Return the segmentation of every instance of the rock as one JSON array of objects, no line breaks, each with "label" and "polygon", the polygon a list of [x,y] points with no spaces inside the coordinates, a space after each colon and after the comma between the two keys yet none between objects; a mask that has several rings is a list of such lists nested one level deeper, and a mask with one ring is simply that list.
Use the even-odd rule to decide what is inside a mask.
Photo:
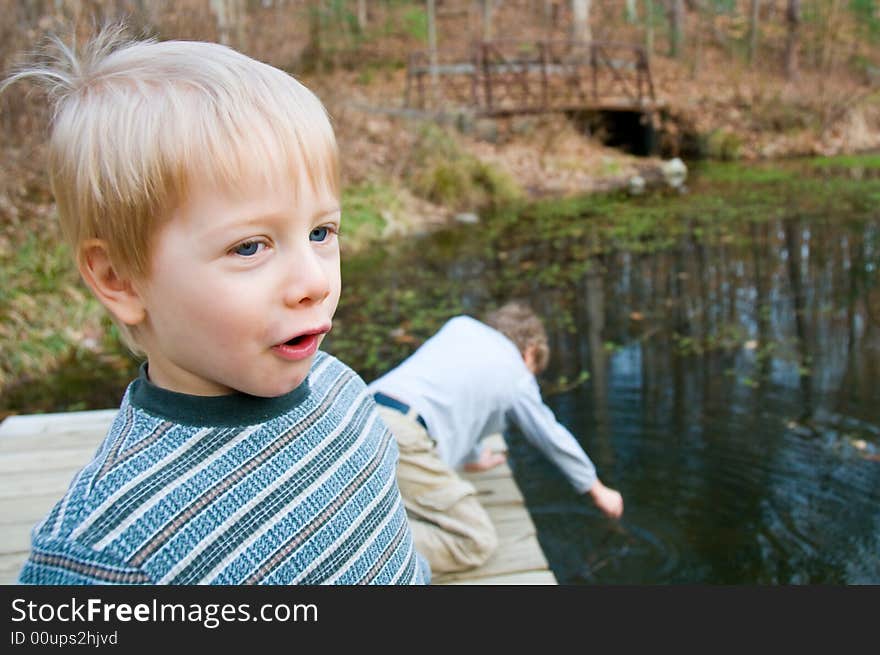
[{"label": "rock", "polygon": [[476,224],[480,221],[479,217],[476,213],[470,212],[463,212],[455,215],[454,217],[455,221],[465,224]]},{"label": "rock", "polygon": [[639,195],[644,192],[646,184],[645,179],[640,175],[635,175],[629,179],[628,184],[628,190],[631,195]]},{"label": "rock", "polygon": [[682,186],[687,176],[687,167],[681,159],[677,157],[665,162],[660,165],[664,180],[669,186],[676,189]]}]

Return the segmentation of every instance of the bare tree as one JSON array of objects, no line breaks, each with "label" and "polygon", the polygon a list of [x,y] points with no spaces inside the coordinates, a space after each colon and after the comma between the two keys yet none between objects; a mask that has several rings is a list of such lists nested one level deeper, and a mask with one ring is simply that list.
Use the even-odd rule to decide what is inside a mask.
[{"label": "bare tree", "polygon": [[357,0],[357,22],[359,31],[363,32],[366,29],[368,20],[367,4],[367,0]]},{"label": "bare tree", "polygon": [[431,102],[434,107],[438,101],[439,91],[438,68],[437,42],[436,25],[436,5],[435,0],[426,0],[428,43],[431,77]]},{"label": "bare tree", "polygon": [[625,9],[625,13],[627,22],[631,24],[637,23],[638,17],[637,0],[626,0]]},{"label": "bare tree", "polygon": [[699,27],[694,39],[694,50],[691,68],[691,77],[696,79],[701,65],[703,53],[703,43],[713,21],[712,9],[709,2],[692,5],[698,13]]},{"label": "bare tree", "polygon": [[493,0],[480,0],[480,13],[481,33],[483,41],[491,41],[493,37]]},{"label": "bare tree", "polygon": [[800,0],[788,0],[786,14],[786,22],[788,27],[785,54],[785,65],[786,75],[789,80],[796,79],[798,72],[798,62],[797,58],[798,42],[798,36],[801,20],[801,13]]},{"label": "bare tree", "polygon": [[552,38],[553,31],[558,21],[558,6],[554,0],[542,0],[542,6],[544,38],[548,39]]},{"label": "bare tree", "polygon": [[824,18],[821,39],[820,64],[823,70],[828,71],[832,69],[834,62],[836,53],[835,48],[835,42],[839,38],[841,31],[842,4],[840,0],[830,0],[827,7],[828,11]]},{"label": "bare tree", "polygon": [[590,20],[591,0],[571,0],[572,16],[572,32],[571,37],[574,42],[581,44],[588,43],[592,39],[589,20]]},{"label": "bare tree", "polygon": [[308,41],[302,56],[307,65],[313,66],[317,70],[322,70],[324,65],[324,54],[323,31],[322,26],[323,20],[324,0],[309,0],[306,7],[307,11]]},{"label": "bare tree", "polygon": [[676,58],[680,56],[683,45],[684,37],[684,0],[668,0],[667,8],[670,31],[669,54],[671,57]]},{"label": "bare tree", "polygon": [[216,17],[219,41],[225,45],[230,45],[242,50],[247,49],[245,26],[247,12],[245,0],[210,0],[210,7]]},{"label": "bare tree", "polygon": [[750,0],[749,31],[748,54],[748,61],[751,66],[753,64],[757,53],[759,28],[760,8],[760,0]]}]

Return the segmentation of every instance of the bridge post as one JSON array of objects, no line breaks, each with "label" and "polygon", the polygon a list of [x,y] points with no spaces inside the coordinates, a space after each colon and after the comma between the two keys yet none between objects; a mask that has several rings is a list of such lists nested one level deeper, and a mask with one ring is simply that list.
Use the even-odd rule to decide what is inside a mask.
[{"label": "bridge post", "polygon": [[471,48],[471,61],[472,65],[471,76],[471,103],[472,107],[477,108],[479,107],[479,89],[478,85],[480,61],[479,43],[473,42]]},{"label": "bridge post", "polygon": [[599,98],[598,87],[598,46],[593,42],[590,43],[590,61],[592,80],[593,101],[597,103]]},{"label": "bridge post", "polygon": [[549,88],[547,66],[548,65],[547,50],[547,44],[541,40],[538,45],[540,55],[541,73],[541,110],[544,111],[548,109],[550,104],[549,93]]},{"label": "bridge post", "polygon": [[491,73],[489,61],[489,44],[482,42],[481,45],[482,65],[487,108],[490,113],[493,108]]}]

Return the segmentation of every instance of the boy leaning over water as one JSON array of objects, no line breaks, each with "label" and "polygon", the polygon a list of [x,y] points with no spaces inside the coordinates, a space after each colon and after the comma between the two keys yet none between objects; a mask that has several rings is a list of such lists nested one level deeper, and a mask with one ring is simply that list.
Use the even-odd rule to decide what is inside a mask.
[{"label": "boy leaning over water", "polygon": [[5,83],[31,77],[47,85],[54,107],[49,150],[50,176],[64,233],[74,249],[81,276],[112,315],[128,344],[147,359],[124,395],[118,415],[92,461],[74,479],[64,497],[32,532],[32,550],[19,578],[23,584],[135,583],[152,584],[426,583],[430,575],[423,559],[416,554],[395,478],[397,449],[361,379],[350,368],[318,349],[331,324],[340,293],[338,159],[334,134],[321,101],[291,76],[215,43],[123,41],[115,28],[92,40],[81,57],[59,43],[53,63],[22,70]]}]

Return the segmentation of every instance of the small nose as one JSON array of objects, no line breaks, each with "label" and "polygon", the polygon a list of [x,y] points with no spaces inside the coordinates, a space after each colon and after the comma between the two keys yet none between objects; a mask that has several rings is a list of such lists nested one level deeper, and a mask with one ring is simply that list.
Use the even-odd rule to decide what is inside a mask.
[{"label": "small nose", "polygon": [[318,304],[328,297],[330,293],[330,274],[327,263],[322,261],[320,257],[309,249],[305,250],[297,255],[291,267],[285,291],[285,304],[292,307]]}]

